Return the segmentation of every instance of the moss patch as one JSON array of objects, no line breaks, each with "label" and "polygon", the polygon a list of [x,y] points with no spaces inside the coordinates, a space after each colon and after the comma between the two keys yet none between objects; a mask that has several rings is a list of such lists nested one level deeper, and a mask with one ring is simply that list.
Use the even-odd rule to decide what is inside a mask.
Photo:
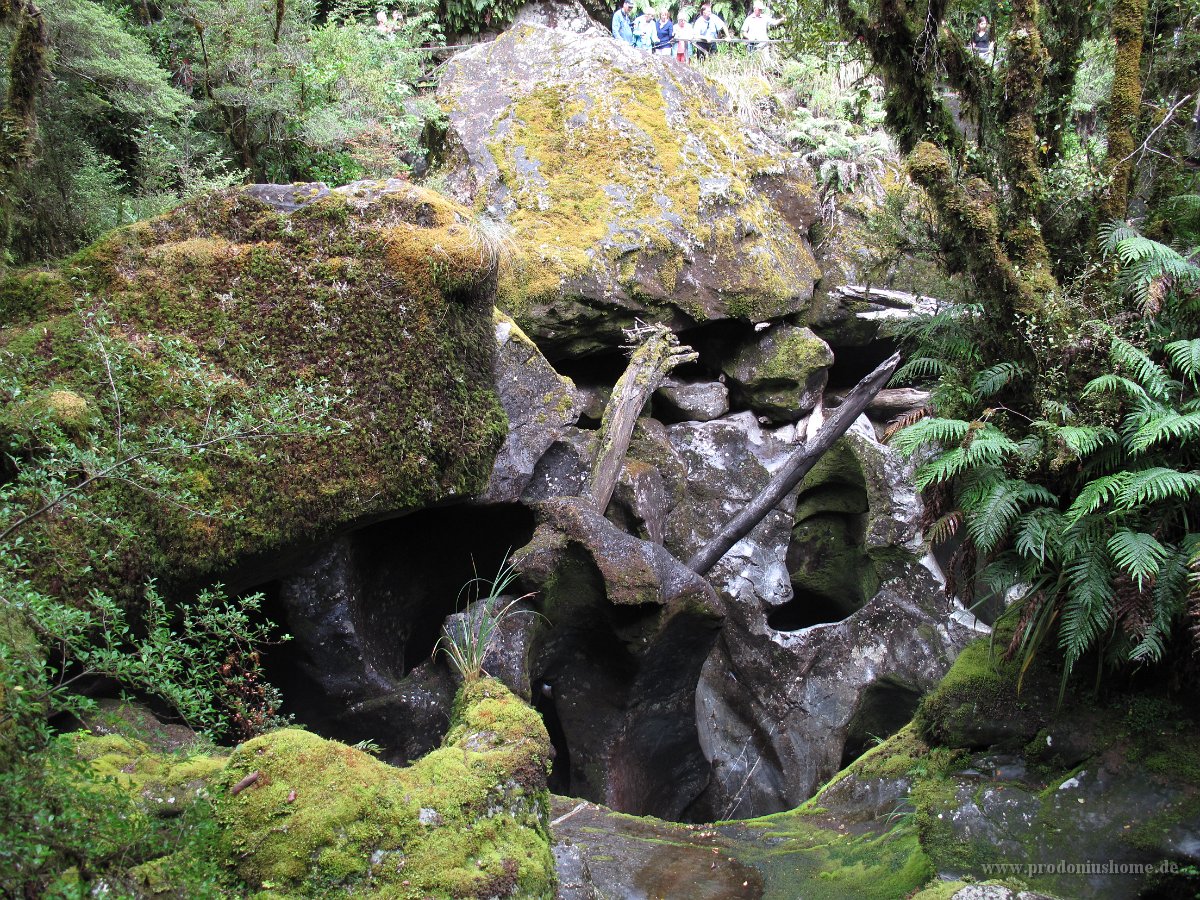
[{"label": "moss patch", "polygon": [[[457,702],[453,724],[442,747],[405,769],[395,769],[358,750],[294,729],[281,730],[248,742],[235,751],[223,776],[219,820],[226,826],[239,873],[250,885],[308,897],[341,893],[396,898],[553,897],[555,871],[549,847],[545,782],[552,750],[540,717],[497,682],[486,679],[465,685]],[[255,783],[233,796],[228,789],[253,772],[259,773]]]},{"label": "moss patch", "polygon": [[[508,424],[492,389],[494,257],[466,211],[429,190],[391,184],[326,197],[287,217],[237,189],[208,196],[155,220],[116,232],[62,264],[57,272],[14,273],[0,282],[0,298],[23,314],[0,332],[0,358],[11,377],[0,386],[0,434],[11,451],[35,459],[50,428],[82,430],[101,457],[156,448],[169,440],[203,441],[211,422],[246,415],[250,422],[308,409],[309,425],[265,440],[239,439],[189,457],[188,468],[169,475],[213,516],[199,516],[111,478],[91,484],[76,507],[46,514],[26,530],[26,559],[40,587],[58,594],[82,594],[92,587],[127,591],[153,576],[172,584],[200,581],[252,556],[319,539],[355,519],[390,514],[483,489]],[[114,540],[112,512],[137,540]],[[147,476],[134,464],[118,473],[143,482]],[[178,459],[166,453],[153,458],[170,468]],[[26,398],[46,398],[34,415]],[[313,396],[327,397],[332,407],[324,413]]]}]

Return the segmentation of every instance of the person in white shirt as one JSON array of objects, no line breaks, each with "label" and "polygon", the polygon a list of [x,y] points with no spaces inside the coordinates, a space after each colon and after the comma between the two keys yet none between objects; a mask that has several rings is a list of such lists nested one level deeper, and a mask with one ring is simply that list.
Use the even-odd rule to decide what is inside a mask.
[{"label": "person in white shirt", "polygon": [[784,18],[772,18],[767,15],[762,0],[755,0],[752,13],[744,22],[742,28],[742,35],[748,42],[748,48],[752,53],[764,47],[769,39],[768,28],[783,23]]},{"label": "person in white shirt", "polygon": [[713,12],[709,3],[702,4],[700,15],[692,24],[694,40],[694,46],[697,52],[706,56],[715,51],[716,43],[723,31],[728,38],[728,29],[725,22]]}]

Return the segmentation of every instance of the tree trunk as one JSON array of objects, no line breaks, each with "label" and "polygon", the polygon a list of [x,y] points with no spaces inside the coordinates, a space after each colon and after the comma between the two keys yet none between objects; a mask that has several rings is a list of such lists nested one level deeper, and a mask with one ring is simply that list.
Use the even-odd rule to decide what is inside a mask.
[{"label": "tree trunk", "polygon": [[18,172],[29,163],[37,132],[36,103],[42,84],[47,75],[47,33],[42,13],[33,1],[5,4],[4,24],[14,24],[15,32],[9,56],[8,84],[4,107],[0,115],[0,272],[3,268],[11,236],[12,199],[13,181]]},{"label": "tree trunk", "polygon": [[848,429],[888,381],[899,364],[901,356],[898,352],[886,360],[852,390],[845,400],[826,420],[812,441],[792,454],[764,489],[707,544],[688,561],[687,566],[698,574],[705,574],[743,537],[747,534],[800,482],[813,466]]},{"label": "tree trunk", "polygon": [[653,326],[650,336],[635,351],[625,372],[618,381],[602,416],[597,455],[583,494],[602,515],[610,502],[637,419],[652,394],[670,371],[679,365],[696,359],[698,354],[689,347],[679,344],[677,337],[665,326]]},{"label": "tree trunk", "polygon": [[1143,43],[1143,29],[1147,6],[1146,0],[1117,0],[1112,10],[1111,31],[1116,47],[1116,57],[1110,99],[1108,152],[1105,169],[1111,180],[1108,195],[1103,205],[1102,213],[1105,219],[1123,219],[1127,212],[1129,183],[1133,165],[1134,143],[1133,130],[1137,121],[1141,96],[1140,68]]}]

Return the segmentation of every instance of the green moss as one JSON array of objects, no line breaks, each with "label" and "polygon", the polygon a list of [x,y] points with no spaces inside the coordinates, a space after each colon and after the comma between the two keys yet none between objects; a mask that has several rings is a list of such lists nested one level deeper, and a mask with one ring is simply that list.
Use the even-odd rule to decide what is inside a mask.
[{"label": "green moss", "polygon": [[[232,443],[193,461],[185,477],[217,515],[205,519],[118,480],[97,482],[81,497],[77,516],[44,516],[27,530],[25,553],[41,588],[77,596],[95,587],[131,595],[133,586],[157,576],[165,590],[212,577],[245,557],[319,539],[350,521],[412,508],[483,490],[508,424],[492,388],[494,255],[465,210],[430,191],[408,187],[367,199],[331,196],[287,218],[235,189],[205,197],[156,220],[116,232],[63,263],[55,273],[16,273],[0,282],[0,297],[20,297],[43,318],[16,322],[0,333],[0,351],[21,392],[2,396],[4,428],[36,453],[39,434],[14,411],[28,397],[82,398],[99,439],[112,445],[119,415],[126,439],[152,442],[155,432],[189,440],[204,433],[211,416],[232,416],[240,409],[262,418],[321,393],[335,399],[322,428],[306,428],[268,440]],[[117,510],[122,526],[144,537],[116,549],[104,516],[89,510]],[[81,407],[55,402],[56,415],[81,421]],[[120,397],[119,408],[106,372],[106,356]],[[75,298],[59,296],[68,283]]]},{"label": "green moss", "polygon": [[784,334],[775,342],[771,354],[758,369],[758,376],[765,379],[790,379],[802,383],[814,372],[833,363],[833,355],[828,345],[808,329],[804,328]]},{"label": "green moss", "polygon": [[[226,827],[240,874],[252,885],[301,896],[326,896],[342,892],[394,898],[553,897],[554,869],[549,844],[545,783],[551,749],[539,716],[498,683],[485,679],[464,685],[456,704],[453,725],[442,746],[408,768],[395,769],[358,750],[294,729],[281,730],[246,743],[236,750],[224,775],[219,817]],[[254,771],[258,773],[256,782],[233,797],[227,789]]]},{"label": "green moss", "polygon": [[947,674],[934,690],[923,698],[913,721],[922,737],[931,743],[957,748],[969,748],[975,744],[971,730],[981,719],[1010,716],[1017,701],[1017,672],[1015,664],[1005,662],[999,659],[989,638],[981,638],[964,648]]},{"label": "green moss", "polygon": [[[750,180],[758,162],[734,121],[687,109],[682,123],[669,109],[659,79],[635,75],[584,97],[573,84],[545,84],[520,97],[488,148],[497,167],[518,252],[502,266],[498,304],[521,321],[540,305],[554,302],[576,278],[602,271],[634,292],[639,271],[656,270],[664,297],[674,293],[686,262],[679,248],[682,235],[706,235],[722,258],[735,254],[772,260],[781,256],[769,235],[783,233],[785,222],[764,198],[737,208],[736,215],[716,209],[700,195],[700,178],[712,173],[728,179],[727,198],[740,202],[750,196]],[[769,318],[791,310],[789,282],[775,265],[718,267],[727,281],[719,285],[731,314]],[[709,316],[697,308],[697,321]],[[653,304],[663,298],[642,297]],[[641,243],[631,252],[629,241]]]},{"label": "green moss", "polygon": [[802,809],[744,821],[741,825],[761,832],[761,839],[746,847],[740,858],[763,870],[769,887],[765,897],[841,900],[845,897],[890,899],[907,896],[927,883],[936,873],[921,847],[912,825],[902,824],[884,833],[848,834],[816,824]]}]

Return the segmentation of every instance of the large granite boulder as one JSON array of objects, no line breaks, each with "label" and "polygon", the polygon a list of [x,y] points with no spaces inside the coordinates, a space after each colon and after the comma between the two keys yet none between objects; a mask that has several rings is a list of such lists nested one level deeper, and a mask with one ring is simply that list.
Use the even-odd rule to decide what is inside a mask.
[{"label": "large granite boulder", "polygon": [[753,322],[807,311],[818,272],[806,235],[819,213],[809,176],[780,147],[734,120],[727,96],[693,69],[625,47],[607,35],[519,24],[492,42],[466,50],[448,62],[437,96],[450,119],[446,184],[452,194],[500,224],[517,253],[501,277],[500,307],[517,319],[549,356],[615,346],[635,318],[668,322],[678,328],[713,319],[738,318]]}]

